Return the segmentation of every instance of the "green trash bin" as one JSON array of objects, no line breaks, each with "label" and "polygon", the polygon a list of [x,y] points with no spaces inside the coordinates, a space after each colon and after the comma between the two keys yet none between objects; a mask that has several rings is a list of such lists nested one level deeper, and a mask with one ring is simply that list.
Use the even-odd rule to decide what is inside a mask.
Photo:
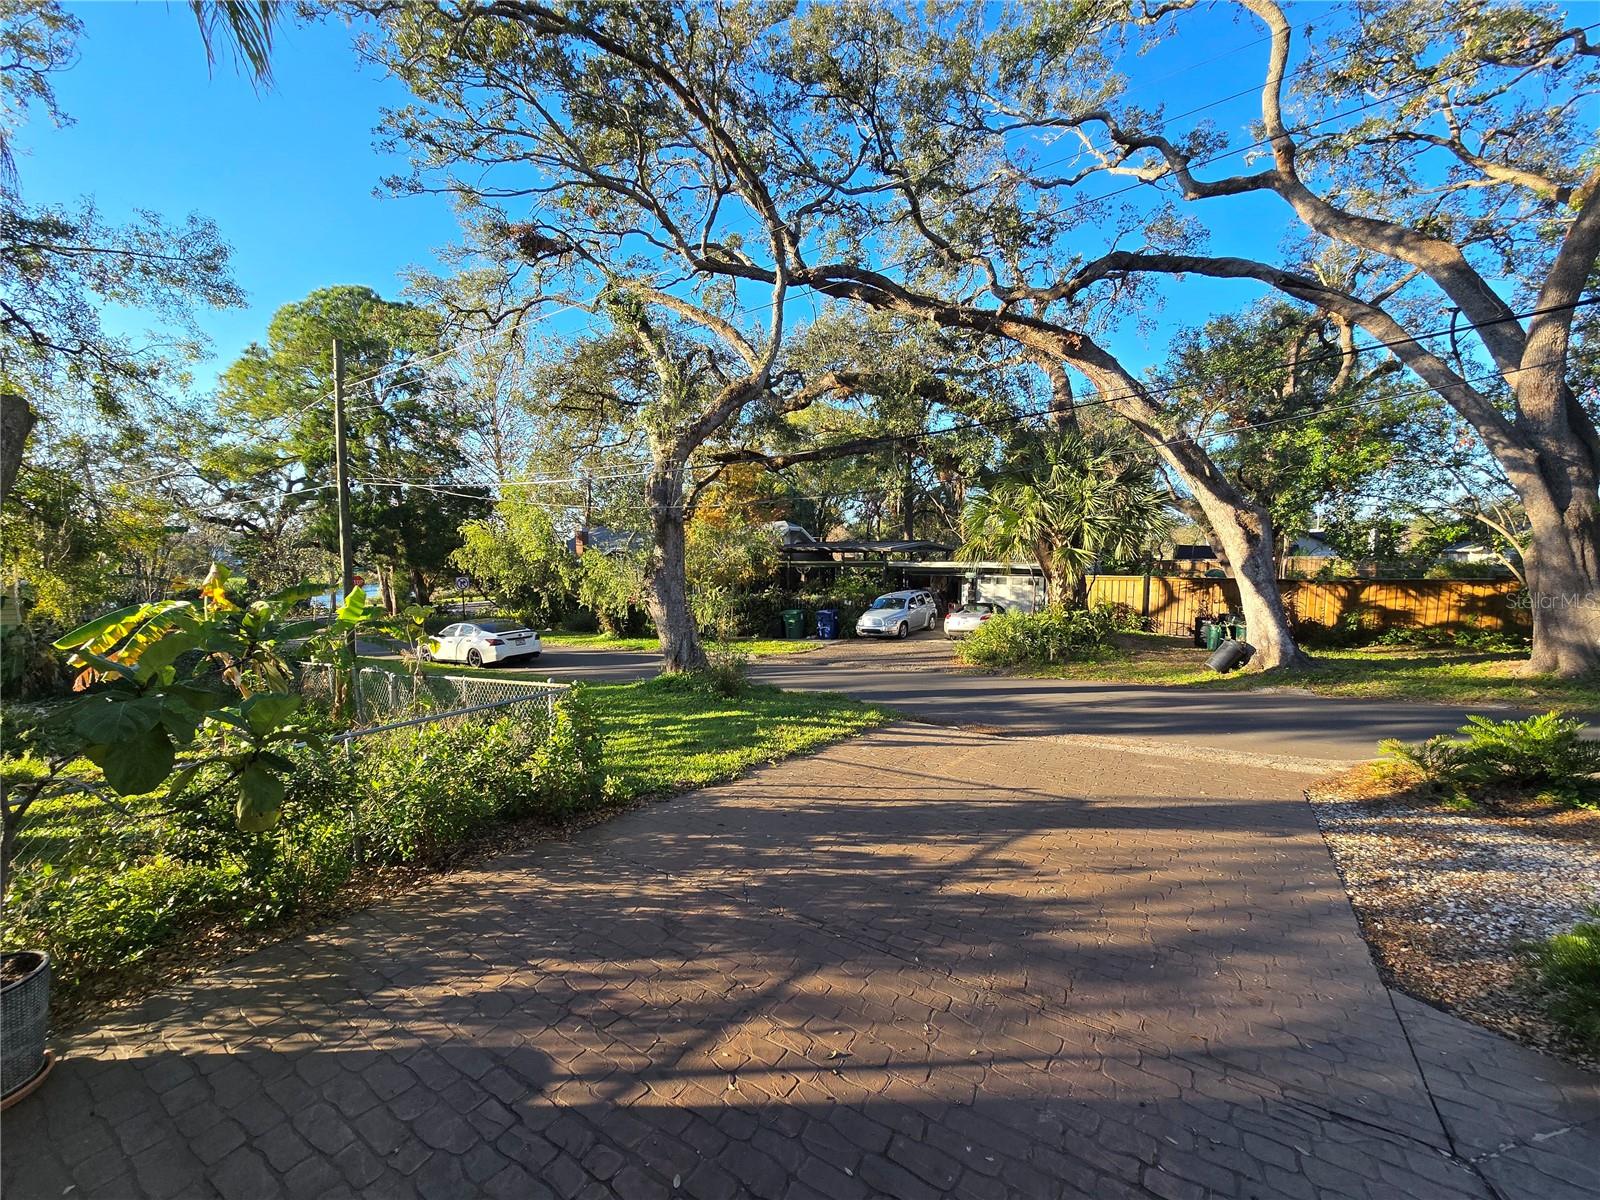
[{"label": "green trash bin", "polygon": [[1228,628],[1221,620],[1213,620],[1204,627],[1205,639],[1205,648],[1209,651],[1215,651],[1228,636]]},{"label": "green trash bin", "polygon": [[790,639],[803,639],[805,635],[805,612],[801,609],[785,609],[782,614],[785,630],[785,636]]},{"label": "green trash bin", "polygon": [[1247,642],[1247,627],[1246,622],[1242,620],[1238,620],[1233,625],[1232,637],[1236,640],[1243,642]]}]

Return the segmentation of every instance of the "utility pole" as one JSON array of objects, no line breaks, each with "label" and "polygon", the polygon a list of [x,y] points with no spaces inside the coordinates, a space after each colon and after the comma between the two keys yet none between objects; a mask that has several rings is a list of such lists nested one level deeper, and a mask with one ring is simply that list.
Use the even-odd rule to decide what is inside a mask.
[{"label": "utility pole", "polygon": [[336,337],[333,341],[334,390],[334,458],[338,532],[341,570],[341,587],[345,597],[350,596],[354,581],[353,536],[351,529],[347,439],[345,415],[343,347]]},{"label": "utility pole", "polygon": [[[344,364],[343,347],[336,337],[332,344],[334,373],[334,457],[340,561],[341,586],[345,599],[351,595],[354,585],[354,544],[350,513],[350,489],[344,389]],[[346,637],[346,647],[350,664],[350,701],[355,718],[359,723],[362,713],[360,671],[355,632],[351,630]]]}]

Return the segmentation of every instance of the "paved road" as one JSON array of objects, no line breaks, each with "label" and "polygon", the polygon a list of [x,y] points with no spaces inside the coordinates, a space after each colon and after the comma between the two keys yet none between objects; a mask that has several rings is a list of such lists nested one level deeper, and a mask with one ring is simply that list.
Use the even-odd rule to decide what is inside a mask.
[{"label": "paved road", "polygon": [[1378,979],[1291,767],[1256,760],[1209,772],[1206,759],[1133,754],[1083,738],[1004,738],[905,724],[467,871],[253,956],[77,1038],[44,1090],[5,1117],[6,1200],[82,1197],[293,1197],[778,1200],[1202,1200],[1206,1198],[1576,1200],[1600,1190],[1600,1099],[1595,1080],[1388,993]]},{"label": "paved road", "polygon": [[1385,736],[1416,740],[1460,727],[1470,710],[1439,706],[1345,700],[1292,692],[1224,693],[1127,684],[1024,678],[959,671],[935,661],[913,667],[886,655],[837,660],[826,652],[760,661],[755,677],[787,688],[836,691],[894,707],[924,720],[992,728],[1013,735],[1094,734],[1175,739],[1241,751],[1356,761],[1376,756],[1376,743]]},{"label": "paved road", "polygon": [[[924,635],[904,642],[870,643],[844,642],[806,653],[758,659],[753,665],[753,677],[788,688],[835,691],[894,707],[923,720],[989,728],[1013,735],[1093,734],[1174,739],[1242,751],[1354,761],[1374,757],[1378,740],[1390,736],[1414,741],[1459,728],[1470,712],[1495,710],[1337,699],[1294,692],[1223,693],[1125,684],[1032,679],[962,671],[953,664],[948,641]],[[657,672],[658,655],[567,648],[548,650],[533,669],[552,678],[618,682],[647,678]]]}]

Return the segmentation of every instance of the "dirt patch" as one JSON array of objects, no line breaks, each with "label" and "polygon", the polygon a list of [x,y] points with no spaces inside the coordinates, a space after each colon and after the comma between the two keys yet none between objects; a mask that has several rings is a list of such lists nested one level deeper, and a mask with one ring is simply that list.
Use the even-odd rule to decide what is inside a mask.
[{"label": "dirt patch", "polygon": [[1436,802],[1419,788],[1383,778],[1365,766],[1314,785],[1307,793],[1382,975],[1394,987],[1517,1040],[1598,1071],[1600,1058],[1580,1047],[1548,1015],[1533,989],[1522,946],[1573,927],[1600,898],[1600,813],[1512,796],[1493,797],[1476,811],[1460,811]]}]

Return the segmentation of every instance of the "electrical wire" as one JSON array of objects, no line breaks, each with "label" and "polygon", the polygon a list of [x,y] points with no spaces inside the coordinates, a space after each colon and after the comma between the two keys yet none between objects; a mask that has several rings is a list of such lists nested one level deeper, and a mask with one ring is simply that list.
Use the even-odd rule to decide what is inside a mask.
[{"label": "electrical wire", "polygon": [[[1154,449],[1186,441],[1204,442],[1264,428],[1310,420],[1335,413],[1354,410],[1378,401],[1392,402],[1418,396],[1437,395],[1436,390],[1427,384],[1415,388],[1341,405],[1331,405],[1284,417],[1237,424],[1225,428],[1148,443]],[[992,431],[994,425],[1019,423],[1030,418],[1052,416],[1058,413],[1103,406],[1116,397],[1098,397],[1067,408],[1046,408],[1014,414],[993,422],[976,422],[976,426]],[[1469,383],[1502,378],[1506,375],[1572,361],[1600,360],[1600,349],[1588,354],[1571,355],[1522,366],[1506,372],[1491,370],[1480,375],[1463,377]],[[902,435],[889,435],[872,441],[888,443],[916,441],[967,431],[971,425]],[[430,484],[395,480],[378,486],[406,488],[472,499],[485,499],[483,495],[473,495]],[[636,510],[652,510],[658,506],[647,504],[610,505]],[[526,485],[570,483],[575,480],[529,480]],[[778,503],[791,497],[776,497],[771,500],[750,501],[750,505]],[[635,473],[640,477],[650,473],[651,467]],[[612,478],[633,477],[633,473],[607,477]],[[675,505],[667,508],[684,508],[688,505]],[[880,490],[867,495],[882,495]],[[864,448],[856,453],[872,452]],[[582,482],[584,477],[577,477],[576,482]]]}]

